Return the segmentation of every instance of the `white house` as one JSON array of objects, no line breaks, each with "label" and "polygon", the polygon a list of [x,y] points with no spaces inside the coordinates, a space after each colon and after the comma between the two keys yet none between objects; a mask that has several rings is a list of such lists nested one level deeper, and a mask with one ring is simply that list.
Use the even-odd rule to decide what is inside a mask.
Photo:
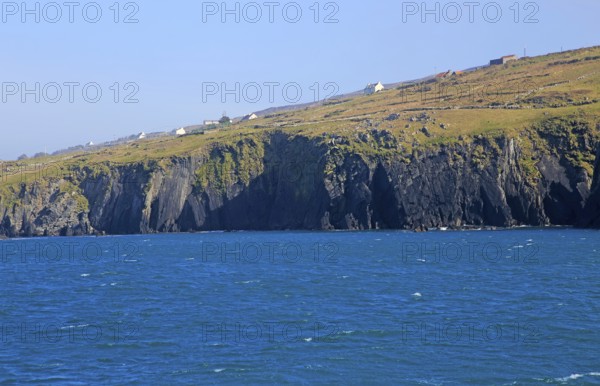
[{"label": "white house", "polygon": [[248,121],[257,119],[259,117],[254,113],[247,115],[242,118],[242,121]]},{"label": "white house", "polygon": [[205,126],[215,125],[219,125],[220,123],[219,121],[211,120],[205,120],[204,123]]},{"label": "white house", "polygon": [[142,133],[138,134],[138,139],[144,139],[148,136],[144,133],[146,132],[140,132]]},{"label": "white house", "polygon": [[86,143],[86,145],[84,146],[89,147],[94,146],[94,143],[90,141],[91,142]]},{"label": "white house", "polygon": [[368,84],[364,91],[365,95],[371,95],[384,90],[385,88],[381,82],[376,83],[378,84]]},{"label": "white house", "polygon": [[175,130],[174,134],[177,136],[181,136],[186,134],[186,130],[184,128],[180,128],[180,129]]}]

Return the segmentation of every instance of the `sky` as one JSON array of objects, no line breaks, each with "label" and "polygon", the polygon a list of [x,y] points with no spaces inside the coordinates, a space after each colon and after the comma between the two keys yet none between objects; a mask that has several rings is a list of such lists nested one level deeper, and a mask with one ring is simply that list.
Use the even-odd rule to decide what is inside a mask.
[{"label": "sky", "polygon": [[488,63],[490,59],[510,54],[533,56],[600,44],[600,0],[481,1],[425,1],[407,2],[388,0],[368,2],[363,0],[323,1],[228,1],[206,2],[191,0],[154,1],[43,2],[25,1],[1,2],[0,44],[2,48],[0,118],[0,160],[16,159],[19,155],[53,151],[90,142],[99,143],[142,132],[166,131],[219,118],[224,114],[235,117],[277,106],[308,102],[361,89],[373,82],[391,83],[414,79],[450,69],[463,69]]}]

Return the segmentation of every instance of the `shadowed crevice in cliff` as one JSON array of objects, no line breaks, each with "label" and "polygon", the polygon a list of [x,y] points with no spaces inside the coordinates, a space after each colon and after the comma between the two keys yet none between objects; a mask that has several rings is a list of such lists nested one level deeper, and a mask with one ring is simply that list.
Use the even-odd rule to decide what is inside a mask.
[{"label": "shadowed crevice in cliff", "polygon": [[392,181],[387,172],[382,164],[378,164],[373,175],[371,184],[372,198],[372,208],[371,229],[399,229],[401,226],[401,220],[404,216],[400,212],[399,204]]},{"label": "shadowed crevice in cliff", "polygon": [[[210,180],[204,188],[196,186],[191,189],[182,200],[180,208],[172,201],[178,201],[177,193],[165,203],[166,196],[159,194],[152,204],[149,226],[160,231],[258,230],[313,229],[323,229],[321,221],[325,212],[327,192],[325,191],[322,174],[324,149],[302,137],[291,139],[285,135],[276,132],[264,145],[264,151],[257,163],[253,160],[244,159],[248,153],[259,154],[253,150],[242,155],[243,146],[262,146],[262,144],[244,143],[235,148],[216,148],[211,155],[211,159],[217,159],[220,168],[225,159],[235,159],[237,166],[251,164],[258,170],[251,170],[251,180],[245,184],[237,173],[225,175],[221,174],[218,180]],[[171,224],[165,219],[171,219]]]},{"label": "shadowed crevice in cliff", "polygon": [[586,202],[584,213],[577,223],[577,226],[583,227],[600,228],[600,147],[599,145],[596,153],[596,157],[594,169],[595,170],[590,194]]},{"label": "shadowed crevice in cliff", "polygon": [[359,155],[353,154],[343,158],[342,165],[338,164],[334,172],[326,182],[328,192],[331,199],[327,210],[329,222],[334,229],[340,229],[344,230],[355,229],[371,229],[371,206],[373,197],[369,186],[371,182],[371,172],[366,162]]},{"label": "shadowed crevice in cliff", "polygon": [[587,180],[587,176],[581,168],[573,168],[566,160],[557,158],[546,157],[539,162],[538,166],[543,178],[542,182],[544,187],[545,194],[543,198],[543,205],[544,211],[550,223],[554,225],[575,225],[584,215],[584,207],[590,193]]},{"label": "shadowed crevice in cliff", "polygon": [[491,184],[487,184],[480,187],[480,194],[482,205],[481,211],[482,223],[486,225],[501,227],[507,226],[510,222],[510,209],[503,200],[502,193],[497,187],[496,185]]},{"label": "shadowed crevice in cliff", "polygon": [[145,188],[149,180],[149,173],[140,165],[133,165],[126,167],[120,167],[113,169],[111,175],[102,175],[98,177],[85,179],[80,186],[90,205],[89,216],[90,222],[95,229],[110,234],[132,234],[141,233],[147,231],[142,226],[142,220],[145,197]]}]

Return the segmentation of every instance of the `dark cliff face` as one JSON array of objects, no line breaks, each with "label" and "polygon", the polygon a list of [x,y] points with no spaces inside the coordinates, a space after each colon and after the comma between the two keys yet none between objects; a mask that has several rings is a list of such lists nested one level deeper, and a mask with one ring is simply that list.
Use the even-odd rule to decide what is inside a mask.
[{"label": "dark cliff face", "polygon": [[87,217],[86,211],[82,209],[80,201],[73,197],[72,193],[62,191],[60,183],[54,181],[49,183],[36,182],[29,185],[22,185],[20,189],[14,193],[13,203],[6,203],[7,197],[0,198],[0,206],[2,218],[0,225],[0,235],[11,237],[49,236],[57,235],[64,236],[83,235],[90,234],[94,232]]},{"label": "dark cliff face", "polygon": [[580,227],[600,228],[600,147],[599,147],[594,168],[595,171],[590,195],[587,201],[583,215],[576,225]]},{"label": "dark cliff face", "polygon": [[80,184],[81,191],[89,203],[89,209],[88,218],[94,229],[110,234],[131,234],[140,233],[150,230],[143,227],[143,212],[145,205],[145,188],[149,181],[149,173],[139,166],[123,167],[113,169],[110,175],[100,175],[96,177],[84,175]]},{"label": "dark cliff face", "polygon": [[[277,134],[272,136],[265,143],[241,142],[235,148],[219,147],[212,151],[210,167],[206,168],[206,160],[191,159],[175,161],[173,168],[154,175],[151,190],[147,198],[150,209],[149,226],[152,231],[238,230],[322,229],[320,219],[328,202],[323,180],[324,157],[326,149],[311,142],[305,138],[289,139],[286,135]],[[233,158],[228,164],[227,158]]]},{"label": "dark cliff face", "polygon": [[[3,211],[0,233],[9,236],[91,234],[95,233],[118,234],[212,230],[359,229],[413,229],[420,226],[434,227],[544,225],[600,225],[600,177],[596,177],[590,201],[590,178],[582,167],[575,167],[562,152],[560,140],[547,139],[551,149],[536,160],[536,179],[526,164],[517,140],[506,137],[474,139],[471,143],[456,143],[415,151],[407,158],[393,152],[361,154],[322,139],[289,136],[280,132],[271,134],[260,141],[246,138],[233,145],[216,145],[205,158],[172,158],[167,164],[118,166],[96,175],[83,169],[71,181],[78,191],[70,194],[59,193],[60,181],[40,182],[22,188],[14,202],[0,202]],[[585,143],[577,146],[586,151],[593,145]],[[87,207],[80,205],[83,197],[87,200]]]},{"label": "dark cliff face", "polygon": [[[485,140],[468,146],[457,145],[417,154],[409,163],[389,160],[369,163],[357,158],[346,159],[341,172],[336,174],[336,180],[331,181],[329,215],[332,227],[341,229],[414,228],[423,225],[428,227],[478,225],[484,225],[504,227],[519,225],[546,225],[551,224],[570,225],[581,215],[584,203],[589,193],[587,186],[578,184],[587,178],[584,170],[572,170],[562,165],[560,158],[548,157],[540,161],[540,169],[543,169],[541,181],[535,185],[528,181],[526,174],[519,165],[520,153],[513,140],[502,139],[494,146]],[[472,155],[476,146],[481,146],[492,155],[483,160],[475,160]],[[348,178],[342,182],[337,176]]]}]

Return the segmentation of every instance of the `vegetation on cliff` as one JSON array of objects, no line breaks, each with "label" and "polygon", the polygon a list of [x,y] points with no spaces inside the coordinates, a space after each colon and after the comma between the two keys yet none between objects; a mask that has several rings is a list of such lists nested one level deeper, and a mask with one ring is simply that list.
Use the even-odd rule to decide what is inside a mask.
[{"label": "vegetation on cliff", "polygon": [[[582,199],[586,199],[591,187],[600,129],[600,47],[594,47],[562,53],[523,59],[500,66],[485,67],[457,75],[416,83],[404,84],[375,94],[330,100],[321,105],[300,110],[292,109],[254,120],[234,124],[219,131],[202,134],[142,140],[93,152],[81,152],[3,163],[0,184],[0,208],[2,212],[4,233],[22,233],[23,224],[39,220],[58,194],[73,201],[72,210],[90,218],[91,197],[83,186],[95,180],[105,195],[118,195],[124,183],[139,186],[142,202],[150,200],[152,175],[173,173],[173,168],[183,160],[193,176],[189,181],[191,195],[208,197],[206,202],[188,205],[208,205],[206,209],[193,209],[194,224],[199,224],[198,213],[215,210],[214,206],[256,190],[258,182],[263,179],[260,191],[270,198],[282,187],[266,186],[277,182],[277,173],[290,172],[290,159],[302,164],[302,172],[310,171],[312,178],[318,178],[331,199],[353,178],[349,163],[355,166],[362,162],[367,166],[365,183],[372,184],[380,164],[387,177],[380,181],[401,181],[394,173],[417,173],[419,163],[434,158],[448,167],[501,177],[509,166],[514,168],[513,177],[524,181],[518,183],[519,189],[551,191],[559,179],[567,191],[579,190]],[[307,179],[299,176],[295,188],[286,186],[282,194],[307,200],[318,197]],[[552,223],[552,218],[571,222],[574,214],[563,214],[554,217],[547,214],[506,217],[509,225],[520,222]],[[450,215],[449,223],[463,225],[471,221],[463,209],[458,220]],[[30,220],[15,217],[25,205]],[[395,220],[383,221],[387,227],[407,225]],[[531,200],[561,200],[557,194]],[[39,202],[27,201],[32,192]],[[398,198],[390,199],[390,205],[398,205]],[[400,210],[398,218],[411,218]],[[347,191],[339,193],[348,199]],[[370,185],[368,195],[375,192]],[[274,172],[274,178],[264,176]],[[178,217],[173,224],[183,221]]]}]

